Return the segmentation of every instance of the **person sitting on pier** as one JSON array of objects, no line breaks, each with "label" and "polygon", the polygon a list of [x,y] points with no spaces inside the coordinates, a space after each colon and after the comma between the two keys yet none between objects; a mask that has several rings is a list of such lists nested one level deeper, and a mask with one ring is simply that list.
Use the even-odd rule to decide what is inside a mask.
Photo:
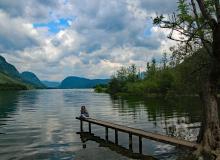
[{"label": "person sitting on pier", "polygon": [[81,106],[81,113],[80,118],[88,118],[89,116],[89,114],[85,106]]}]

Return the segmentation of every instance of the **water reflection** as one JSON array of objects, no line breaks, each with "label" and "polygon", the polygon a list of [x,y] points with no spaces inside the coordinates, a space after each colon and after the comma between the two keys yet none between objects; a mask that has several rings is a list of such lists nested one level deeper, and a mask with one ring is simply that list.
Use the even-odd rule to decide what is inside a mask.
[{"label": "water reflection", "polygon": [[[194,97],[168,98],[147,98],[143,99],[136,97],[126,97],[111,97],[113,104],[113,108],[118,108],[119,113],[122,115],[130,113],[134,120],[138,118],[142,120],[145,118],[154,125],[154,132],[162,132],[168,135],[173,136],[192,141],[196,141],[197,136],[200,128],[201,116],[202,115],[200,99],[198,97]],[[145,128],[148,129],[150,128]]]},{"label": "water reflection", "polygon": [[[80,135],[75,134],[79,129],[79,123],[75,118],[79,113],[81,105],[85,105],[89,111],[90,115],[95,118],[112,122],[148,131],[180,137],[185,139],[194,140],[196,137],[201,118],[201,112],[199,100],[197,98],[165,99],[152,98],[142,99],[131,97],[113,97],[104,93],[94,93],[93,90],[32,90],[34,91],[6,92],[0,92],[0,133],[5,133],[0,135],[0,159],[67,159],[83,159],[88,160],[93,159],[97,160],[110,159],[133,159],[125,156],[119,152],[120,148],[112,149],[89,138],[83,143],[81,142]],[[148,140],[143,140],[143,155],[151,155],[159,159],[176,159],[184,154],[184,152],[170,145]],[[128,149],[128,136],[119,132],[119,145]],[[97,126],[92,126],[92,130],[94,134],[102,138],[105,133],[103,129]],[[138,139],[134,139],[133,148],[136,153],[138,149]],[[109,140],[114,139],[114,132],[109,130]]]},{"label": "water reflection", "polygon": [[19,96],[18,92],[14,91],[0,91],[0,118],[5,118],[9,116],[7,115],[9,115],[16,111],[17,107],[16,108],[16,104],[18,100],[18,94]]},{"label": "water reflection", "polygon": [[89,141],[94,141],[98,143],[99,145],[99,147],[104,147],[108,148],[113,151],[118,153],[129,158],[136,159],[152,160],[156,160],[156,159],[150,156],[137,153],[135,153],[124,147],[120,145],[116,145],[116,144],[110,141],[106,141],[106,140],[98,136],[95,136],[95,135],[88,132],[77,132],[78,135],[79,133],[82,143],[83,143],[83,147],[85,150],[86,146],[86,142]]}]

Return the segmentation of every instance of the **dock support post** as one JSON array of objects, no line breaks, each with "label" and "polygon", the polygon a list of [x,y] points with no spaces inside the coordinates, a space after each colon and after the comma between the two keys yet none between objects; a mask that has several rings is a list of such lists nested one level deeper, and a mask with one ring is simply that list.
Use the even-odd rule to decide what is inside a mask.
[{"label": "dock support post", "polygon": [[80,131],[83,132],[83,122],[84,121],[80,120]]},{"label": "dock support post", "polygon": [[108,140],[108,127],[105,127],[105,136],[107,142]]},{"label": "dock support post", "polygon": [[115,129],[115,144],[118,145],[118,131],[119,130]]},{"label": "dock support post", "polygon": [[132,151],[132,133],[129,133],[129,150]]},{"label": "dock support post", "polygon": [[142,154],[142,138],[143,137],[139,136],[139,153]]},{"label": "dock support post", "polygon": [[91,133],[91,123],[89,121],[89,133]]}]

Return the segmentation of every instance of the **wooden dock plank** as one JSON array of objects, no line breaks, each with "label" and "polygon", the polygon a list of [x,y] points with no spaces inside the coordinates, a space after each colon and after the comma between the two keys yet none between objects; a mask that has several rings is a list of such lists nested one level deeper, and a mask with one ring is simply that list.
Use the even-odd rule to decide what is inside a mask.
[{"label": "wooden dock plank", "polygon": [[177,146],[190,148],[191,149],[195,149],[197,148],[197,144],[195,143],[180,139],[179,139],[175,137],[171,137],[166,135],[162,135],[157,133],[154,133],[146,131],[139,129],[129,127],[122,125],[116,124],[109,122],[101,120],[99,120],[91,118],[82,119],[78,117],[75,118],[82,121],[84,121],[98,125],[114,129],[116,129],[119,131],[127,133],[131,133],[133,135],[140,136],[144,138],[149,139],[160,142],[166,143]]}]

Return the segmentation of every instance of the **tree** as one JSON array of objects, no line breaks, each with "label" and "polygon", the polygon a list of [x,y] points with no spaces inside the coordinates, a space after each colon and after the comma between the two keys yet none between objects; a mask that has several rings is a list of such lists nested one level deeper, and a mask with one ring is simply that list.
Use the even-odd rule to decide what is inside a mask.
[{"label": "tree", "polygon": [[129,66],[127,70],[128,70],[128,81],[133,82],[137,81],[138,79],[137,68],[135,64],[133,64]]},{"label": "tree", "polygon": [[121,67],[117,72],[116,76],[119,81],[125,82],[126,81],[128,76],[128,72],[126,67]]},{"label": "tree", "polygon": [[112,76],[111,81],[110,81],[108,86],[107,91],[108,92],[112,94],[117,94],[115,93],[121,92],[121,88],[122,88],[121,84],[121,80],[120,82],[117,78],[118,77]]},{"label": "tree", "polygon": [[161,60],[163,67],[164,70],[165,68],[166,70],[168,61],[167,57],[167,53],[165,52],[164,51],[163,56]]},{"label": "tree", "polygon": [[159,75],[158,82],[161,94],[163,95],[167,95],[168,91],[170,91],[172,87],[172,84],[174,80],[174,78],[170,71],[171,70],[164,69],[164,71],[163,69]]},{"label": "tree", "polygon": [[203,80],[202,90],[200,94],[201,99],[204,105],[204,120],[200,135],[200,140],[199,138],[200,146],[197,153],[210,153],[214,151],[216,156],[220,159],[219,153],[217,153],[220,149],[220,132],[218,112],[217,89],[217,83],[220,76],[220,4],[219,0],[178,0],[178,13],[173,14],[166,19],[163,15],[157,16],[154,20],[154,24],[158,25],[162,28],[172,29],[168,37],[170,39],[178,42],[178,46],[172,49],[174,58],[175,56],[179,62],[183,61],[185,57],[189,57],[197,53],[196,51],[203,48],[206,50],[207,57],[206,63],[200,63],[196,69],[190,72],[200,72],[204,67],[207,70],[206,75]]},{"label": "tree", "polygon": [[154,77],[154,76],[156,73],[157,69],[156,64],[156,60],[153,58],[151,62],[152,63],[147,62],[147,70],[145,75],[145,79],[148,79]]}]

